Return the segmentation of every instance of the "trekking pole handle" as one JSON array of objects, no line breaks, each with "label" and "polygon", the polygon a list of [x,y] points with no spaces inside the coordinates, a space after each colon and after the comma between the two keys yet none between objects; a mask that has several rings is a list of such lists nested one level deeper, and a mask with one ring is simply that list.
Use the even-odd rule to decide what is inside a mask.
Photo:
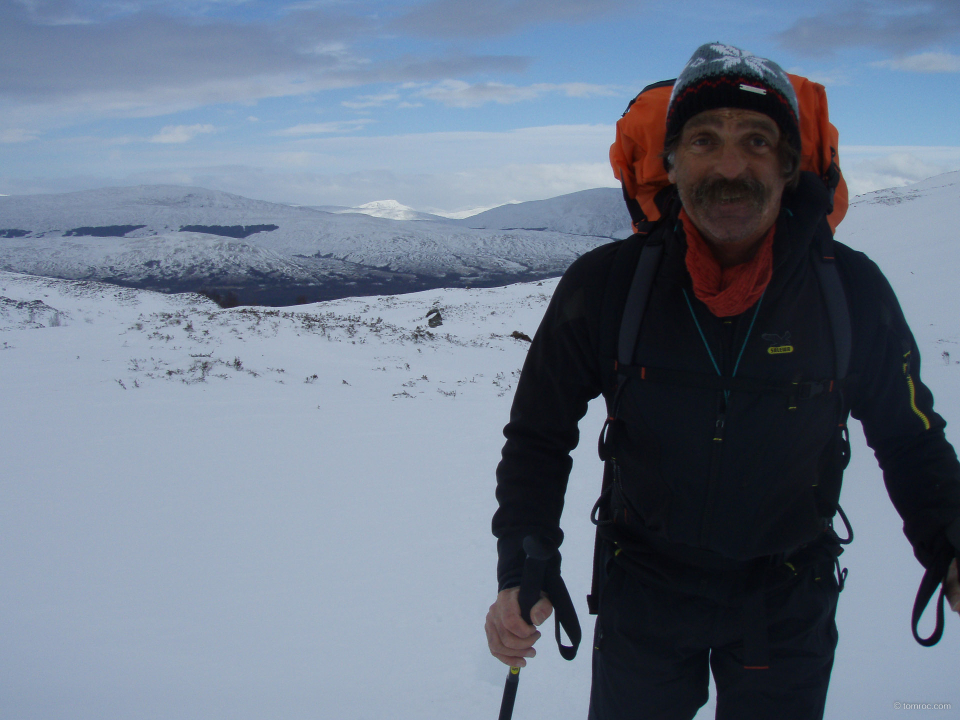
[{"label": "trekking pole handle", "polygon": [[[539,601],[544,580],[547,563],[557,550],[548,546],[538,537],[531,535],[524,539],[523,546],[526,556],[518,596],[521,618],[528,624],[532,624],[530,614],[534,605]],[[511,720],[519,681],[520,667],[510,667],[505,684],[499,716],[499,720]]]},{"label": "trekking pole handle", "polygon": [[532,625],[530,614],[534,605],[540,600],[547,563],[552,558],[556,551],[542,541],[539,537],[531,535],[524,538],[523,545],[526,556],[518,596],[521,618],[528,624]]}]

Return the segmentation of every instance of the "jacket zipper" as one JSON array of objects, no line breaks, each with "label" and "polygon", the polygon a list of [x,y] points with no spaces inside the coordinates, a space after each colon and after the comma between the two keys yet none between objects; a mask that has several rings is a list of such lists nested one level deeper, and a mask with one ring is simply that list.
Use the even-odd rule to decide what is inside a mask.
[{"label": "jacket zipper", "polygon": [[723,442],[724,438],[726,418],[726,403],[721,390],[719,394],[719,406],[712,443],[710,469],[707,488],[705,505],[700,530],[700,545],[706,548],[714,502],[717,488],[719,484]]},{"label": "jacket zipper", "polygon": [[[714,369],[720,377],[729,377],[722,372],[732,367],[728,374],[730,378],[736,377],[740,362],[751,335],[765,295],[765,290],[757,302],[750,323],[741,345],[736,361],[732,362],[735,345],[737,325],[731,320],[722,321],[720,337],[720,359],[723,364],[723,368],[718,364],[691,302],[688,292],[684,289],[684,296],[693,319]],[[727,404],[730,391],[720,390],[718,394],[718,412],[712,444],[710,469],[708,477],[705,502],[699,535],[701,547],[708,547],[707,541],[711,517],[711,510],[719,482],[723,440],[725,432]]]},{"label": "jacket zipper", "polygon": [[[717,414],[712,442],[710,466],[705,497],[705,505],[700,528],[699,538],[701,546],[706,547],[712,518],[712,511],[720,479],[722,453],[726,422],[727,398],[725,391],[718,391]],[[721,373],[725,376],[729,371],[732,359],[733,338],[728,337],[733,326],[732,321],[723,321],[720,334],[720,349],[719,356]]]}]

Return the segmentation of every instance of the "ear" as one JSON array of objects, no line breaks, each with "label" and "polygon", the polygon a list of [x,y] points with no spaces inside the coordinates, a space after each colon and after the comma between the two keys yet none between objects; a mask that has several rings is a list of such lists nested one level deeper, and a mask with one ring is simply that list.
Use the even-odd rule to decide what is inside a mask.
[{"label": "ear", "polygon": [[676,184],[676,174],[675,165],[676,164],[672,165],[667,174],[668,179],[671,184]]}]

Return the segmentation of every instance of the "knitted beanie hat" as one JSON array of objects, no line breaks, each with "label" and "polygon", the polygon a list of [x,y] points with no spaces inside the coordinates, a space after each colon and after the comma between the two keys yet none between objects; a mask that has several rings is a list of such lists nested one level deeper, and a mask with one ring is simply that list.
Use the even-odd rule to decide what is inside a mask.
[{"label": "knitted beanie hat", "polygon": [[667,113],[666,137],[668,141],[680,134],[686,121],[702,111],[725,107],[741,108],[756,111],[770,116],[799,152],[801,148],[798,101],[790,80],[782,68],[773,61],[755,56],[738,48],[718,43],[707,43],[697,49],[675,82]]}]

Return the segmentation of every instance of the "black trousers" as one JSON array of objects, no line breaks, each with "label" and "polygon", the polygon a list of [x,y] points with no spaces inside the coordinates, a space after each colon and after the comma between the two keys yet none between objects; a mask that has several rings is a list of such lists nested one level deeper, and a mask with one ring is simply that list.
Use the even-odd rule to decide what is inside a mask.
[{"label": "black trousers", "polygon": [[820,561],[765,588],[765,620],[770,660],[768,669],[746,669],[744,661],[745,596],[734,592],[719,596],[704,585],[704,592],[688,589],[682,592],[645,582],[643,576],[613,563],[602,593],[595,634],[589,720],[690,720],[708,700],[708,672],[712,670],[717,690],[716,719],[721,720],[820,720],[823,714],[837,639],[835,620],[838,588],[831,561]]}]

